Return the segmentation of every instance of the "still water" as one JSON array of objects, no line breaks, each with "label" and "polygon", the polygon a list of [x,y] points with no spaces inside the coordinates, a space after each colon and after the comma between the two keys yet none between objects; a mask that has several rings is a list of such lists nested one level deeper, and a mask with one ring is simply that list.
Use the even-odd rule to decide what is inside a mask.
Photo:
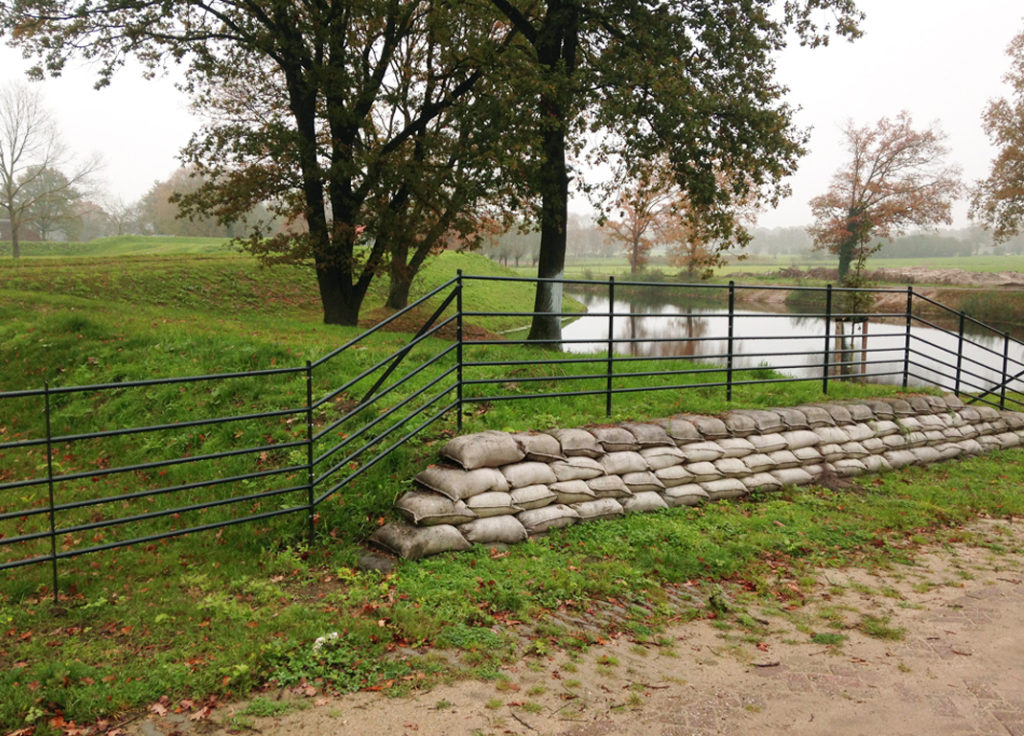
[{"label": "still water", "polygon": [[[728,350],[728,319],[720,306],[712,309],[687,308],[672,304],[634,303],[615,299],[612,339],[637,341],[615,343],[615,353],[642,356],[687,356],[723,364]],[[790,376],[810,378],[821,376],[825,350],[825,326],[823,318],[736,309],[733,336],[734,369],[768,365]],[[905,323],[868,322],[863,336],[862,325],[846,326],[846,362],[857,362],[853,372],[866,371],[875,382],[902,383],[906,337]],[[910,386],[936,385],[953,390],[958,356],[958,338],[952,325],[953,334],[927,327],[911,327]],[[1003,337],[990,333],[965,335],[961,365],[963,373],[961,388],[966,391],[985,390],[1001,383],[1004,346]],[[562,328],[565,341],[565,349],[578,354],[607,351],[609,327],[609,299],[587,294],[573,294],[591,313]],[[1007,372],[1011,376],[1024,371],[1024,345],[1011,339]],[[830,362],[836,361],[837,344],[833,322],[829,347]],[[1024,391],[1024,381],[1017,379],[1008,386],[1010,390]],[[735,380],[743,380],[743,373],[738,373]]]}]

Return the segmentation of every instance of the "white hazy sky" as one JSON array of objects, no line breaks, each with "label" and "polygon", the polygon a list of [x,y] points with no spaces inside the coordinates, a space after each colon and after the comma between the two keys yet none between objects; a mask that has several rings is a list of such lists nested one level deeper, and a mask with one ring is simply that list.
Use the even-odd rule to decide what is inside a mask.
[{"label": "white hazy sky", "polygon": [[[967,181],[984,176],[993,153],[981,128],[980,117],[987,100],[1007,93],[1001,80],[1008,67],[1007,44],[1024,26],[1024,5],[1018,0],[858,0],[867,17],[864,37],[853,43],[835,40],[827,49],[788,49],[778,62],[779,79],[790,88],[789,102],[801,108],[797,123],[812,130],[809,151],[790,183],[794,194],[774,211],[762,214],[758,224],[768,227],[806,224],[811,220],[807,201],[825,190],[833,172],[845,161],[840,129],[848,118],[861,126],[908,109],[919,126],[937,121],[948,135],[951,158],[962,166]],[[86,67],[68,69],[62,78],[41,83],[45,101],[59,123],[67,145],[82,155],[99,152],[105,161],[100,186],[129,202],[141,196],[156,181],[165,178],[179,165],[175,156],[195,126],[187,101],[166,77],[146,81],[136,69],[124,69],[105,90],[93,90],[94,74]],[[27,65],[18,52],[0,45],[0,84],[21,77]],[[966,225],[965,204],[958,207],[955,225]]]}]

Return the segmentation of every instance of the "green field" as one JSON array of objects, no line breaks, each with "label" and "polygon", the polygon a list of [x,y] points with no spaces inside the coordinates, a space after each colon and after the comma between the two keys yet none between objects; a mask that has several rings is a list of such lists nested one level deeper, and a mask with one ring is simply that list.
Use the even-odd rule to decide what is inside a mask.
[{"label": "green field", "polygon": [[[211,704],[243,696],[270,682],[286,687],[305,682],[321,693],[387,686],[398,694],[452,677],[500,677],[499,667],[523,655],[502,627],[510,619],[541,620],[545,610],[598,597],[649,602],[658,612],[664,585],[692,581],[697,591],[732,585],[774,601],[781,577],[797,578],[805,565],[907,559],[910,546],[979,513],[1024,515],[1024,500],[1013,482],[1022,472],[1020,451],[929,469],[917,468],[863,482],[854,494],[813,489],[574,528],[493,556],[487,549],[400,565],[389,575],[356,570],[362,539],[392,514],[390,506],[456,427],[451,415],[363,474],[318,508],[314,543],[309,546],[303,514],[62,560],[59,605],[53,606],[49,565],[20,568],[0,574],[0,731],[33,727],[39,736],[105,717],[109,727],[161,698]],[[109,382],[294,366],[319,358],[361,330],[322,325],[312,272],[295,267],[262,268],[242,255],[189,253],[112,257],[98,253],[91,257],[0,260],[0,391]],[[70,395],[53,400],[57,433],[169,424],[159,432],[55,446],[56,472],[84,474],[57,487],[58,500],[84,501],[115,493],[140,493],[109,510],[87,506],[70,512],[84,524],[159,511],[171,503],[211,502],[236,489],[194,487],[175,499],[146,495],[150,488],[193,481],[200,464],[99,476],[104,468],[266,443],[266,455],[228,458],[214,469],[227,475],[304,463],[302,450],[273,448],[305,437],[303,422],[288,414],[241,425],[174,428],[174,421],[301,406],[305,389],[301,377],[244,377],[236,380]],[[535,429],[605,421],[603,396],[476,404],[467,408],[464,430]],[[467,359],[498,362],[473,374],[509,379],[489,390],[506,394],[533,390],[521,377],[559,377],[592,371],[592,366],[546,363],[553,353],[539,348],[466,346]],[[721,386],[685,391],[646,391],[615,399],[612,421],[670,415],[679,411],[720,412],[729,407]],[[315,373],[315,395],[329,391],[409,342],[409,332],[382,332]],[[223,518],[217,507],[60,536],[58,552]],[[527,284],[477,283],[467,286],[466,310],[529,311],[533,294]],[[822,400],[818,383],[738,386],[733,406],[764,407]],[[447,253],[430,263],[414,290],[419,295],[462,270],[481,274],[508,273],[479,255]],[[15,398],[0,403],[0,442],[15,441],[42,431],[39,400]],[[0,456],[0,483],[45,472],[45,451],[37,447]],[[45,506],[45,488],[19,489],[0,499],[0,513]],[[586,648],[591,638],[541,631],[529,651],[538,656],[556,647]],[[630,622],[627,634],[653,647],[668,610]],[[367,388],[363,381],[316,413],[313,423],[322,428]],[[46,516],[13,517],[0,530],[7,537],[45,529]],[[415,347],[405,371],[452,345],[443,335]],[[831,399],[889,393],[895,389],[835,382]],[[490,333],[519,325],[522,318],[481,319],[468,326]],[[430,373],[415,376],[382,406],[395,405],[431,379]],[[310,643],[331,630],[344,634],[319,656]],[[367,312],[380,314],[384,290],[379,284],[368,299]],[[662,370],[666,364],[637,361],[634,370]],[[654,389],[660,379],[651,375],[632,384]],[[27,543],[35,553],[47,551],[45,539]],[[601,387],[604,379],[585,379],[579,387]],[[454,657],[433,655],[435,649],[454,649]],[[358,423],[382,416],[375,408]],[[25,550],[2,546],[3,556]]]}]

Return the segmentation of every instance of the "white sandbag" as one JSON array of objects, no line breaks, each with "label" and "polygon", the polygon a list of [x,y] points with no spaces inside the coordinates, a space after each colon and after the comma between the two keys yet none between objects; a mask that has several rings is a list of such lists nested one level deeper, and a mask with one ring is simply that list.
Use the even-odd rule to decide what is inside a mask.
[{"label": "white sandbag", "polygon": [[515,505],[524,510],[530,510],[540,508],[549,505],[555,501],[557,495],[546,485],[538,484],[519,488],[513,489],[510,494]]},{"label": "white sandbag", "polygon": [[804,416],[807,421],[808,428],[815,429],[831,426],[835,426],[836,421],[829,411],[820,406],[814,405],[802,405],[797,408]]},{"label": "white sandbag", "polygon": [[563,454],[570,456],[583,456],[595,458],[599,457],[604,453],[603,449],[594,436],[585,430],[575,428],[553,429],[549,433],[559,441]]},{"label": "white sandbag", "polygon": [[778,433],[771,433],[762,435],[751,435],[746,438],[752,445],[756,452],[768,454],[769,453],[784,449],[788,449],[788,445],[782,435]]},{"label": "white sandbag", "polygon": [[941,453],[935,448],[928,446],[923,446],[912,449],[911,451],[917,459],[917,464],[924,465],[930,464],[941,460]]},{"label": "white sandbag", "polygon": [[899,426],[893,421],[885,419],[875,421],[873,426],[876,437],[883,438],[890,435],[899,434],[900,430]]},{"label": "white sandbag", "polygon": [[1022,444],[1021,437],[1015,432],[1011,431],[1007,431],[994,436],[1000,443],[1002,449],[1006,449],[1018,447]]},{"label": "white sandbag", "polygon": [[693,481],[693,474],[683,466],[672,466],[656,470],[655,475],[663,484],[667,488],[681,485],[689,483]]},{"label": "white sandbag", "polygon": [[646,471],[649,467],[645,459],[637,452],[628,451],[608,453],[599,460],[603,467],[605,474],[612,475],[621,475],[626,473]]},{"label": "white sandbag", "polygon": [[810,449],[816,457],[821,457],[814,448],[801,447],[797,448],[796,452],[788,450],[781,450],[769,453],[769,457],[777,469],[782,469],[796,467],[804,463],[796,453]]},{"label": "white sandbag", "polygon": [[744,410],[743,413],[752,418],[757,426],[757,433],[764,435],[780,432],[787,428],[785,424],[777,412],[768,410]]},{"label": "white sandbag", "polygon": [[842,447],[840,445],[831,443],[821,445],[817,448],[825,462],[830,463],[842,458],[845,457]]},{"label": "white sandbag", "polygon": [[632,494],[620,476],[614,475],[612,476],[600,476],[586,481],[587,485],[594,493],[596,498],[623,498]]},{"label": "white sandbag", "polygon": [[535,432],[520,432],[512,435],[524,451],[526,460],[530,461],[549,462],[565,459],[560,443],[551,434]]},{"label": "white sandbag", "polygon": [[663,427],[653,423],[623,423],[622,426],[632,434],[641,448],[647,448],[663,446],[673,446],[676,444]]},{"label": "white sandbag", "polygon": [[554,504],[542,508],[527,510],[515,515],[523,525],[529,535],[542,534],[553,529],[565,528],[579,521],[580,517],[578,513],[569,506],[562,504]]},{"label": "white sandbag", "polygon": [[749,492],[745,484],[740,480],[736,478],[722,478],[722,479],[704,482],[699,485],[708,493],[709,500],[714,501],[736,498],[747,495]]},{"label": "white sandbag", "polygon": [[446,443],[439,452],[442,456],[451,460],[467,470],[485,467],[495,468],[506,464],[520,461],[525,457],[525,453],[513,437],[505,432],[489,430],[488,431],[456,437]]},{"label": "white sandbag", "polygon": [[815,464],[803,466],[802,468],[812,479],[812,481],[820,476],[827,471],[831,471],[832,467],[829,463],[823,463],[821,464]]},{"label": "white sandbag", "polygon": [[768,471],[777,467],[775,461],[765,453],[753,453],[741,459],[751,473],[760,473]]},{"label": "white sandbag", "polygon": [[787,448],[791,451],[805,447],[820,445],[820,438],[816,433],[807,429],[803,430],[794,430],[783,432],[782,435],[787,444]]},{"label": "white sandbag", "polygon": [[556,503],[563,504],[572,504],[595,500],[596,496],[593,490],[582,480],[573,480],[571,481],[557,482],[552,484],[550,488],[556,495]]},{"label": "white sandbag", "polygon": [[428,526],[440,524],[460,524],[477,518],[477,514],[472,511],[463,500],[455,501],[432,491],[412,491],[404,494],[395,502],[394,506],[403,516],[414,524],[420,526]]},{"label": "white sandbag", "polygon": [[758,472],[741,479],[748,491],[771,491],[779,489],[783,484],[769,472]]},{"label": "white sandbag", "polygon": [[687,415],[690,420],[705,439],[717,439],[731,436],[724,422],[720,418],[702,415]]},{"label": "white sandbag", "polygon": [[592,521],[612,519],[624,515],[624,510],[621,504],[613,498],[602,498],[600,499],[578,503],[572,505],[573,510],[576,511],[582,521]]},{"label": "white sandbag", "polygon": [[924,432],[926,440],[926,444],[933,445],[942,443],[946,441],[946,438],[943,431],[930,429]]},{"label": "white sandbag", "polygon": [[439,466],[430,466],[415,476],[414,482],[425,489],[437,492],[455,501],[464,499],[489,491],[509,491],[509,486],[501,472],[494,468],[480,468],[473,470]]},{"label": "white sandbag", "polygon": [[847,407],[839,403],[831,403],[817,405],[830,415],[835,425],[843,426],[852,424],[856,421]]},{"label": "white sandbag", "polygon": [[901,434],[892,434],[882,437],[882,440],[888,450],[897,450],[904,449],[908,446],[907,438]]},{"label": "white sandbag", "polygon": [[849,438],[849,441],[860,442],[875,437],[876,435],[875,431],[865,423],[858,423],[843,427]]},{"label": "white sandbag", "polygon": [[947,442],[936,446],[935,449],[939,452],[941,460],[949,460],[957,458],[963,453],[963,449],[959,447],[956,443],[951,442]]},{"label": "white sandbag", "polygon": [[927,444],[927,437],[922,431],[911,431],[906,436],[907,446],[912,448],[921,446]]},{"label": "white sandbag", "polygon": [[550,466],[558,482],[573,480],[586,480],[600,476],[604,474],[604,468],[598,460],[583,456],[576,456],[552,462]]},{"label": "white sandbag", "polygon": [[525,527],[515,516],[506,515],[483,518],[463,524],[459,528],[466,540],[474,544],[515,544],[526,540],[528,536]]},{"label": "white sandbag", "polygon": [[500,469],[511,488],[519,488],[539,484],[550,484],[558,481],[550,465],[546,463],[532,461],[526,461],[503,466]]},{"label": "white sandbag", "polygon": [[723,451],[723,458],[741,458],[755,451],[754,445],[745,438],[734,437],[717,440],[716,443]]},{"label": "white sandbag", "polygon": [[968,438],[960,441],[957,444],[963,451],[967,455],[977,455],[985,451],[982,446],[978,442],[978,441],[972,438]]},{"label": "white sandbag", "polygon": [[731,477],[739,477],[749,475],[751,471],[739,458],[723,458],[714,462],[715,467],[717,468],[722,476]]},{"label": "white sandbag", "polygon": [[917,458],[912,451],[904,449],[886,451],[883,456],[893,469],[898,469],[912,465],[917,464]]},{"label": "white sandbag", "polygon": [[865,456],[861,461],[869,472],[881,472],[893,469],[883,455],[877,454]]},{"label": "white sandbag", "polygon": [[686,462],[686,455],[678,447],[674,446],[659,446],[642,449],[640,453],[647,463],[651,470],[657,470]]},{"label": "white sandbag", "polygon": [[703,440],[702,436],[692,422],[679,416],[666,419],[656,420],[656,423],[663,428],[673,441],[678,445],[682,445]]},{"label": "white sandbag", "polygon": [[1009,431],[1014,431],[1024,429],[1024,412],[1006,410],[1001,413],[1002,417],[1006,423]]},{"label": "white sandbag", "polygon": [[702,462],[692,463],[682,467],[691,474],[693,481],[698,483],[717,479],[721,477],[721,474],[715,465],[710,462]]},{"label": "white sandbag", "polygon": [[519,513],[523,509],[515,504],[511,493],[497,492],[488,492],[471,497],[466,502],[467,507],[481,518]]},{"label": "white sandbag", "polygon": [[741,410],[728,412],[723,418],[726,428],[733,437],[746,437],[759,432],[758,426],[754,417]]},{"label": "white sandbag", "polygon": [[841,445],[842,452],[847,457],[858,459],[870,454],[861,442],[850,441]]},{"label": "white sandbag", "polygon": [[994,450],[1002,449],[999,441],[995,436],[989,435],[986,435],[977,437],[977,441],[983,449],[983,452],[990,452]]},{"label": "white sandbag", "polygon": [[723,457],[725,451],[715,442],[703,441],[701,442],[690,443],[680,448],[685,454],[688,462],[692,463],[699,462],[713,461]]},{"label": "white sandbag", "polygon": [[416,527],[402,523],[391,523],[377,529],[368,539],[369,542],[402,558],[413,560],[450,551],[463,551],[469,549],[470,545],[456,527],[451,525],[440,525],[425,527]]},{"label": "white sandbag", "polygon": [[625,513],[642,513],[669,508],[666,502],[657,492],[651,491],[646,491],[634,495],[624,500],[622,504]]},{"label": "white sandbag", "polygon": [[791,468],[782,468],[771,471],[770,474],[784,486],[789,485],[805,485],[812,482],[813,477],[806,469],[797,467]]},{"label": "white sandbag", "polygon": [[923,431],[923,426],[917,417],[913,416],[909,416],[905,417],[901,417],[896,421],[897,425],[901,428],[901,432],[905,434],[914,431]]},{"label": "white sandbag", "polygon": [[820,444],[833,444],[840,445],[850,441],[849,435],[843,428],[823,426],[812,430],[817,434],[820,439]]},{"label": "white sandbag", "polygon": [[979,432],[975,425],[966,423],[958,428],[960,432],[960,436],[965,439],[972,439],[979,436]]},{"label": "white sandbag", "polygon": [[620,426],[613,426],[609,427],[592,427],[588,430],[599,442],[606,453],[626,451],[638,451],[640,447],[632,433]]},{"label": "white sandbag", "polygon": [[941,430],[945,429],[946,425],[940,416],[932,414],[927,414],[916,417],[921,427],[922,431],[935,430]]},{"label": "white sandbag", "polygon": [[664,490],[665,486],[658,478],[655,474],[649,471],[626,473],[621,476],[623,481],[629,490],[634,494],[651,491],[659,492]]},{"label": "white sandbag", "polygon": [[809,424],[806,417],[800,410],[790,407],[775,408],[775,411],[779,416],[783,423],[789,431],[798,430],[805,430],[809,429]]},{"label": "white sandbag", "polygon": [[1000,413],[998,409],[992,406],[984,404],[980,404],[975,407],[983,422],[993,422],[1000,419]]},{"label": "white sandbag", "polygon": [[877,454],[883,452],[887,449],[882,438],[874,437],[862,441],[860,443],[870,454]]},{"label": "white sandbag", "polygon": [[845,478],[858,476],[868,472],[866,466],[860,459],[850,458],[836,460],[832,465],[835,473],[839,476]]},{"label": "white sandbag", "polygon": [[843,404],[849,413],[852,419],[856,423],[863,423],[875,419],[875,414],[871,408],[865,404],[857,402],[848,402]]},{"label": "white sandbag", "polygon": [[662,496],[668,506],[673,508],[685,506],[690,507],[696,506],[709,500],[708,494],[700,485],[693,483],[689,483],[667,488],[662,494]]}]

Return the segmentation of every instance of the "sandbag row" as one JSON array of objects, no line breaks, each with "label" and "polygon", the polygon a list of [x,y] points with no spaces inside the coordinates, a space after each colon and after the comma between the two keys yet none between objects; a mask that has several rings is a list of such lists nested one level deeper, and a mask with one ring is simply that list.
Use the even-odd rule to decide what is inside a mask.
[{"label": "sandbag row", "polygon": [[683,414],[651,422],[522,433],[489,431],[452,438],[440,451],[445,464],[431,465],[414,478],[415,489],[402,495],[394,505],[407,522],[384,525],[368,540],[404,558],[417,558],[446,551],[467,549],[473,544],[510,544],[575,523],[743,496],[751,492],[812,483],[824,473],[847,477],[1020,446],[1024,441],[1024,413],[997,410],[989,406],[968,406],[951,396],[920,396],[819,404],[769,410],[735,410],[719,417]]}]

